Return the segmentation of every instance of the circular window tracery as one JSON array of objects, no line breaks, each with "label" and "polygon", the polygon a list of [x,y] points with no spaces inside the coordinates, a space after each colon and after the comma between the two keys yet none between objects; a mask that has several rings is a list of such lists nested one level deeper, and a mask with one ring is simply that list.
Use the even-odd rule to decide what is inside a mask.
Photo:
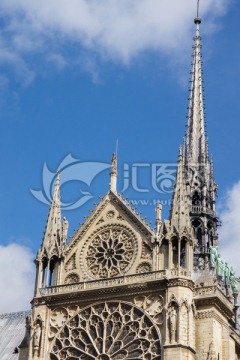
[{"label": "circular window tracery", "polygon": [[93,234],[87,242],[87,246],[84,254],[85,260],[86,268],[92,277],[99,278],[108,278],[124,274],[132,266],[137,249],[137,239],[132,230],[124,226],[114,224],[103,227]]},{"label": "circular window tracery", "polygon": [[161,347],[157,328],[150,319],[144,312],[133,305],[126,303],[110,302],[108,303],[103,303],[90,306],[79,313],[72,318],[66,323],[55,337],[52,349],[50,353],[50,360],[91,360],[95,359],[100,360],[110,360],[125,359],[138,360],[142,359],[147,360],[161,360]]}]

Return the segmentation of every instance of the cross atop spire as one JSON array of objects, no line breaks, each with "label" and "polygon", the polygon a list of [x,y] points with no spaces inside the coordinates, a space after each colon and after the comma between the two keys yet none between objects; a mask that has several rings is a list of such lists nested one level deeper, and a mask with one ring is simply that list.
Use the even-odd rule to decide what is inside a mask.
[{"label": "cross atop spire", "polygon": [[199,12],[200,4],[200,0],[197,0],[197,18],[199,18]]}]

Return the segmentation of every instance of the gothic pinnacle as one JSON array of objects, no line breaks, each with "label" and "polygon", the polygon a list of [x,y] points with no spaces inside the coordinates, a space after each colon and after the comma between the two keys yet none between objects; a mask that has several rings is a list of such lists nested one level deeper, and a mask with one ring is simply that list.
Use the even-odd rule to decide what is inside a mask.
[{"label": "gothic pinnacle", "polygon": [[110,176],[110,189],[111,191],[116,193],[117,191],[117,175],[118,177],[117,168],[117,155],[114,153],[112,157],[111,169]]},{"label": "gothic pinnacle", "polygon": [[171,211],[170,222],[171,220],[171,225],[176,227],[180,231],[185,227],[191,228],[191,225],[189,213],[189,205],[186,184],[185,173],[184,169],[183,150],[181,145],[179,151],[178,161],[178,165],[176,179],[174,189],[172,205]]}]

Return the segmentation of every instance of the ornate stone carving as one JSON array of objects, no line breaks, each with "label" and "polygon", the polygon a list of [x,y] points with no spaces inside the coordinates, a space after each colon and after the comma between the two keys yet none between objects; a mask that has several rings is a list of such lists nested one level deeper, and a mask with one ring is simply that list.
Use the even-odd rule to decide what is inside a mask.
[{"label": "ornate stone carving", "polygon": [[40,353],[41,340],[42,336],[42,324],[43,324],[42,320],[40,316],[37,316],[36,320],[35,320],[33,325],[32,328],[33,329],[32,342],[33,356],[35,357],[39,357]]},{"label": "ornate stone carving", "polygon": [[77,306],[69,306],[68,308],[62,307],[56,308],[52,311],[50,319],[50,324],[49,339],[53,339],[59,330],[66,322],[69,319],[78,311],[79,311],[79,307]]},{"label": "ornate stone carving", "polygon": [[76,269],[76,254],[73,254],[67,261],[65,265],[65,271],[68,272]]},{"label": "ornate stone carving", "polygon": [[197,314],[195,316],[196,319],[199,319],[210,318],[214,317],[214,311],[200,311],[202,312],[197,312]]},{"label": "ornate stone carving", "polygon": [[125,219],[119,214],[118,213],[117,220],[121,221]]},{"label": "ornate stone carving", "polygon": [[172,304],[169,310],[169,324],[170,336],[170,340],[171,344],[172,344],[176,343],[177,327],[177,323],[178,321],[177,316],[178,318],[177,312],[177,308],[175,304]]},{"label": "ornate stone carving", "polygon": [[80,280],[79,275],[75,273],[72,273],[68,275],[67,276],[65,279],[64,283],[67,284],[71,284],[78,283]]},{"label": "ornate stone carving", "polygon": [[49,357],[50,360],[77,359],[84,359],[89,360],[94,359],[99,360],[138,359],[161,360],[161,347],[158,330],[148,316],[142,311],[131,304],[114,302],[96,304],[88,307],[70,319],[60,330],[55,337]]},{"label": "ornate stone carving", "polygon": [[216,267],[216,263],[218,256],[218,247],[216,246],[210,246],[210,266],[211,268],[215,268]]},{"label": "ornate stone carving", "polygon": [[104,221],[103,216],[102,219],[101,217],[97,223],[97,225],[102,224]]},{"label": "ornate stone carving", "polygon": [[143,262],[139,264],[136,270],[136,273],[145,273],[150,272],[152,271],[152,267],[150,263],[146,262]]},{"label": "ornate stone carving", "polygon": [[163,307],[164,301],[162,296],[158,295],[143,296],[139,295],[140,296],[135,297],[134,302],[137,306],[143,308],[154,320],[157,324],[162,325],[163,323]]},{"label": "ornate stone carving", "polygon": [[111,210],[107,212],[106,217],[109,221],[110,220],[114,218],[115,216],[115,212],[112,210]]},{"label": "ornate stone carving", "polygon": [[146,259],[151,260],[152,258],[152,252],[150,247],[145,243],[143,243],[142,246],[142,253],[141,257],[142,259]]},{"label": "ornate stone carving", "polygon": [[137,253],[137,240],[133,231],[124,225],[110,224],[112,225],[107,225],[94,232],[91,237],[87,240],[84,251],[81,254],[81,262],[85,258],[85,263],[83,266],[83,270],[87,270],[91,277],[98,278],[108,278],[124,274],[129,270],[133,263]]}]

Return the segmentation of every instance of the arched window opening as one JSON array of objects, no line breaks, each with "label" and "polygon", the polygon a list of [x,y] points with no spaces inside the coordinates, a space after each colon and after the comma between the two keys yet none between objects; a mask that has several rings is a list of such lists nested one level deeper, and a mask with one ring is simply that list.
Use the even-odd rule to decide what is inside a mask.
[{"label": "arched window opening", "polygon": [[207,226],[208,228],[208,241],[207,245],[208,247],[213,246],[214,234],[214,230],[213,223],[209,221]]},{"label": "arched window opening", "polygon": [[200,196],[198,192],[196,191],[195,191],[192,196],[192,205],[195,206],[200,206],[201,202]]},{"label": "arched window opening", "polygon": [[176,268],[178,267],[178,255],[179,251],[178,240],[177,238],[174,238],[172,242],[172,247],[173,257],[172,255],[173,263],[173,267]]},{"label": "arched window opening", "polygon": [[192,222],[192,227],[193,225],[195,237],[197,241],[199,246],[202,246],[203,244],[203,229],[202,222],[198,219],[194,219]]},{"label": "arched window opening", "polygon": [[42,288],[46,286],[47,275],[48,267],[48,262],[47,258],[43,258],[45,259],[42,259],[42,279],[41,286]]},{"label": "arched window opening", "polygon": [[181,242],[180,258],[180,266],[184,268],[186,268],[187,264],[186,263],[186,248],[187,242],[186,244],[186,239],[182,239]]},{"label": "arched window opening", "polygon": [[196,234],[196,238],[198,242],[198,246],[199,244],[201,247],[202,243],[202,229],[200,226],[197,230]]},{"label": "arched window opening", "polygon": [[57,268],[57,262],[58,262],[56,257],[55,256],[53,257],[52,258],[50,262],[49,271],[49,281],[48,286],[52,286],[55,285],[55,279],[57,271],[56,272]]},{"label": "arched window opening", "polygon": [[162,242],[161,249],[162,259],[163,269],[165,269],[169,268],[169,244],[167,240],[165,238]]}]

